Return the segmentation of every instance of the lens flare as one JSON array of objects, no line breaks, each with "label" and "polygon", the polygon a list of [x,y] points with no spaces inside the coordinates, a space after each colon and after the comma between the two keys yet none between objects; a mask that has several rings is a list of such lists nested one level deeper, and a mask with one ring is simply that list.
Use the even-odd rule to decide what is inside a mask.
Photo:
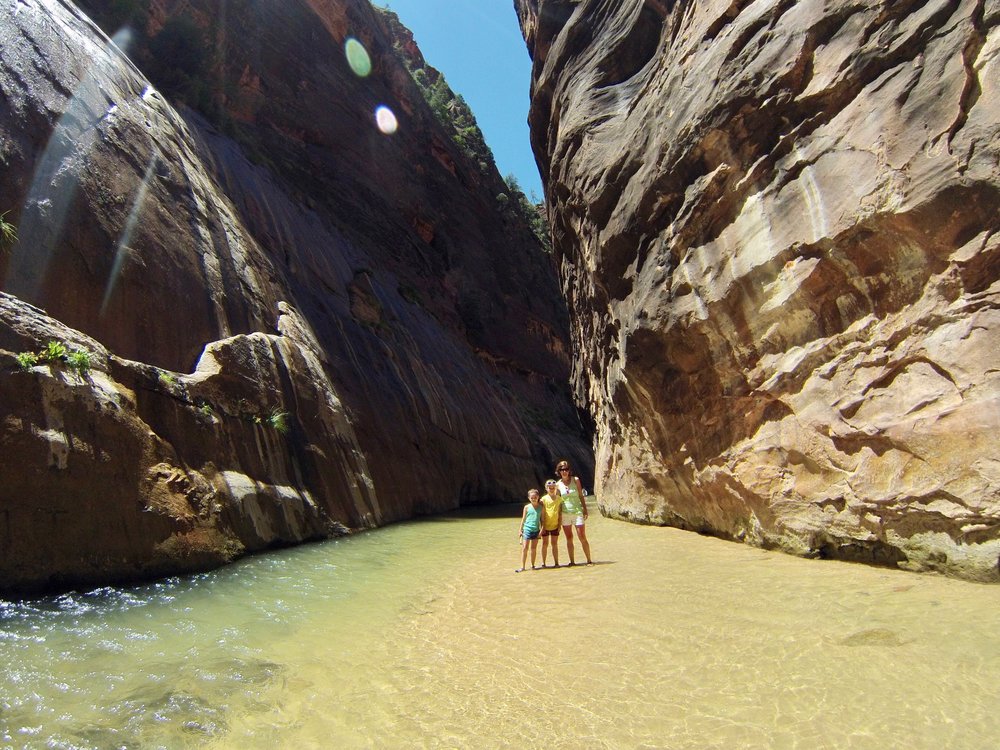
[{"label": "lens flare", "polygon": [[346,41],[344,49],[349,66],[356,75],[363,78],[369,75],[372,69],[372,65],[370,57],[362,43],[350,36]]},{"label": "lens flare", "polygon": [[106,287],[100,311],[102,317],[106,312],[113,292],[116,286],[129,251],[129,244],[136,228],[154,170],[159,158],[155,150],[148,162],[144,175],[138,189],[123,230],[119,239],[116,254]]},{"label": "lens flare", "polygon": [[100,82],[117,50],[124,56],[130,47],[132,32],[123,27],[99,54],[94,53],[90,69],[73,90],[37,162],[18,228],[18,241],[13,247],[4,290],[35,303],[42,302],[37,296],[48,276],[50,263],[62,239],[63,229],[78,194],[81,178],[79,165],[89,163],[92,149],[99,143],[101,122],[117,115],[118,105],[109,101]]},{"label": "lens flare", "polygon": [[390,135],[394,134],[398,128],[398,121],[395,115],[389,107],[382,105],[375,110],[375,117],[378,128],[383,134]]}]

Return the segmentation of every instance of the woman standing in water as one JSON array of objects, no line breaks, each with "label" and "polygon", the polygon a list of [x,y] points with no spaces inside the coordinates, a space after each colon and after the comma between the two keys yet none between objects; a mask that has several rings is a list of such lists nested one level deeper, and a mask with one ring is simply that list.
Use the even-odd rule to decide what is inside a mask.
[{"label": "woman standing in water", "polygon": [[586,536],[585,524],[588,514],[585,497],[580,479],[572,473],[569,462],[565,460],[557,462],[556,471],[559,478],[557,485],[563,500],[562,509],[562,524],[566,539],[569,558],[569,565],[575,565],[573,534],[574,527],[589,565],[593,564],[589,542]]}]

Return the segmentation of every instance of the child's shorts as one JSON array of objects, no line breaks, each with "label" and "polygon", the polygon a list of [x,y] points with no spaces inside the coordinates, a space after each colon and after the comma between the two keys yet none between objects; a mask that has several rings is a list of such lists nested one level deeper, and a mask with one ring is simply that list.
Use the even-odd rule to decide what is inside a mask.
[{"label": "child's shorts", "polygon": [[524,541],[539,539],[539,530],[534,531],[530,531],[524,532],[523,537]]},{"label": "child's shorts", "polygon": [[541,536],[546,537],[550,536],[554,537],[558,537],[560,533],[559,527],[551,530],[546,529],[541,532]]}]

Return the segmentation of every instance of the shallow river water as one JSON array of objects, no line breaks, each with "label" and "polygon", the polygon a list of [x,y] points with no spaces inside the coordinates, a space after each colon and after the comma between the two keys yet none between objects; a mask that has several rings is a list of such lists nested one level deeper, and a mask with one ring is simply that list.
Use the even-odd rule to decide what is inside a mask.
[{"label": "shallow river water", "polygon": [[257,556],[213,573],[131,589],[108,589],[24,603],[0,603],[0,746],[7,748],[562,748],[988,748],[1000,745],[1000,588],[835,562],[807,561],[670,529],[641,527],[592,516],[588,527],[597,565],[517,572],[519,506],[419,520],[347,539]]}]

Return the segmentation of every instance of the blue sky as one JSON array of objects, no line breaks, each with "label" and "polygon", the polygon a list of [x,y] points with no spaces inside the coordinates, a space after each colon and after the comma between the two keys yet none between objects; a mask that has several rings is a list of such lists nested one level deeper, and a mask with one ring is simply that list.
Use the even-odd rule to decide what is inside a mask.
[{"label": "blue sky", "polygon": [[503,176],[513,172],[525,193],[542,197],[541,183],[531,150],[527,123],[531,62],[519,28],[513,0],[374,0],[373,4],[390,7],[411,31],[427,62],[443,73],[453,91],[463,96],[473,112]]}]

